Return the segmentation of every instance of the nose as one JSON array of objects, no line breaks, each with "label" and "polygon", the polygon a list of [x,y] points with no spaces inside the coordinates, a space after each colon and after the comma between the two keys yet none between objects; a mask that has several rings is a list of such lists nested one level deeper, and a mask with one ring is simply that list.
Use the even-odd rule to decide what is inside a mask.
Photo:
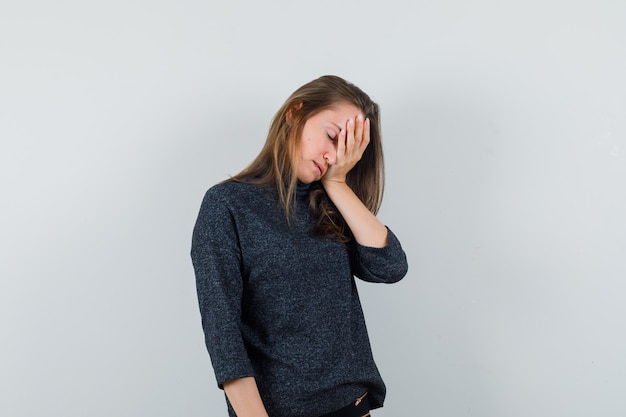
[{"label": "nose", "polygon": [[331,151],[327,151],[324,155],[324,160],[330,165],[334,165],[336,161],[336,152],[334,149]]},{"label": "nose", "polygon": [[329,165],[333,165],[336,163],[337,153],[337,145],[336,143],[328,142],[324,150],[323,158]]}]

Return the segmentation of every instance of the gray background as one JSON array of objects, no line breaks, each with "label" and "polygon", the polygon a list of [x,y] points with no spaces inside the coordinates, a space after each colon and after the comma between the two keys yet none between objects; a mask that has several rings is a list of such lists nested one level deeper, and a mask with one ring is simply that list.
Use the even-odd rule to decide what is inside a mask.
[{"label": "gray background", "polygon": [[410,272],[403,282],[392,286],[360,284],[375,356],[389,389],[386,407],[374,416],[509,416],[624,416],[626,380],[626,283],[626,2],[619,0],[581,1],[293,1],[251,2],[177,1],[4,1],[0,7],[0,338],[0,416],[225,416],[223,394],[216,388],[202,336],[189,251],[191,230],[205,189],[241,169],[260,151],[272,114],[296,87],[324,73],[339,74],[360,86],[381,104],[389,186],[380,218],[398,234],[410,259]]}]

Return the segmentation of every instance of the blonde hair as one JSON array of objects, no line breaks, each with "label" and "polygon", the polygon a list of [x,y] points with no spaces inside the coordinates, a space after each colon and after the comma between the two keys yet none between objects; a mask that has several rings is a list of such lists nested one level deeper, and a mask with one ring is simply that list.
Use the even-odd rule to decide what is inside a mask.
[{"label": "blonde hair", "polygon": [[[294,208],[294,198],[297,182],[297,163],[301,136],[305,123],[311,116],[340,103],[349,103],[360,109],[364,117],[370,119],[370,142],[361,158],[347,175],[346,182],[371,212],[376,214],[380,207],[384,189],[384,167],[380,128],[379,107],[368,95],[356,86],[337,76],[327,75],[316,79],[302,86],[292,93],[273,118],[264,147],[254,161],[242,171],[231,178],[235,181],[275,187],[279,197],[279,203],[284,209],[288,222]],[[320,183],[315,181],[312,186],[310,197],[310,210],[317,219],[316,233],[343,242],[351,240],[351,233],[340,214],[326,194]]]}]

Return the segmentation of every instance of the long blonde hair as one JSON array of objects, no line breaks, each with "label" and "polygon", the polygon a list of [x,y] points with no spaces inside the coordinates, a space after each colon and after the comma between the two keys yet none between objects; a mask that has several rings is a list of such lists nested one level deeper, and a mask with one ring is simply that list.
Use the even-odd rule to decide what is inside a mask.
[{"label": "long blonde hair", "polygon": [[[298,88],[284,103],[273,118],[264,147],[254,161],[242,171],[231,178],[235,181],[275,187],[279,197],[279,203],[284,209],[288,222],[294,208],[294,197],[298,179],[295,164],[297,163],[302,131],[307,120],[312,116],[339,103],[347,102],[360,109],[364,117],[370,119],[370,142],[360,160],[347,175],[346,182],[371,212],[376,214],[380,207],[384,189],[384,166],[380,127],[379,106],[364,92],[356,86],[337,76],[327,75],[316,79]],[[320,183],[314,182],[310,194],[310,208],[317,220],[316,233],[345,243],[351,239],[351,233],[340,214],[326,194]]]}]

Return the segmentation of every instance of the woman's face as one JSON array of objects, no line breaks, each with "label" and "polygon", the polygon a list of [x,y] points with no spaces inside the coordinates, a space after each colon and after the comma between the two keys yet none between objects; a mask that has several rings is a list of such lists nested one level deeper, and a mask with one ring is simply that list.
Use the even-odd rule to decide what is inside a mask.
[{"label": "woman's face", "polygon": [[347,121],[354,118],[361,113],[357,107],[349,103],[344,102],[322,111],[309,118],[304,125],[300,142],[299,162],[297,172],[297,176],[300,181],[307,184],[321,179],[327,171],[329,166],[335,163],[337,150],[337,141],[341,130],[346,128]]}]

